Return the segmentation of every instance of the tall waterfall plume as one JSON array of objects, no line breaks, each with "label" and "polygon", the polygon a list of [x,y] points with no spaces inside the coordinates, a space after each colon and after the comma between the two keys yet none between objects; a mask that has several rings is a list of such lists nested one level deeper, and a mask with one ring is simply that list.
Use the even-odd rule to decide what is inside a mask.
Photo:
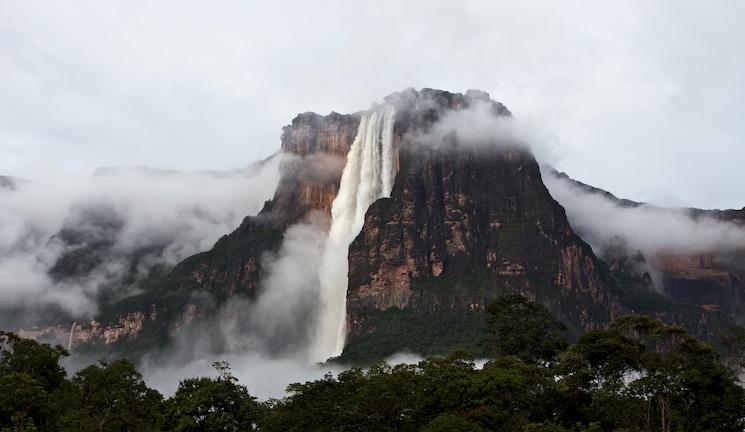
[{"label": "tall waterfall plume", "polygon": [[348,281],[348,246],[361,231],[367,209],[377,199],[390,196],[396,173],[396,160],[397,154],[393,144],[393,128],[395,120],[395,108],[391,105],[382,105],[365,114],[361,119],[356,137],[347,156],[347,162],[342,174],[339,191],[332,205],[332,221],[319,272],[321,288],[320,293],[322,309],[310,354],[314,361],[323,361],[330,357],[340,355],[344,347],[346,336],[346,297]]}]

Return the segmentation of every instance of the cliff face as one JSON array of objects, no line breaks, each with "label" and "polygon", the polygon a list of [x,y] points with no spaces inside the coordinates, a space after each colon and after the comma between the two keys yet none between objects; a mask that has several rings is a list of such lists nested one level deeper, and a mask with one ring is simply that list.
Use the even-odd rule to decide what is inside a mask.
[{"label": "cliff face", "polygon": [[[745,310],[745,247],[728,251],[716,250],[694,255],[666,254],[650,258],[651,265],[662,270],[663,284],[666,294],[679,301],[701,305],[710,309],[720,310],[736,318]],[[693,218],[707,218],[733,224],[745,229],[745,208],[738,210],[709,210],[687,209]]]},{"label": "cliff face", "polygon": [[213,249],[190,258],[179,264],[166,282],[170,290],[205,290],[220,300],[238,293],[251,298],[255,295],[263,274],[261,259],[265,252],[276,251],[281,242],[282,234],[287,227],[304,219],[312,212],[318,212],[330,216],[331,205],[337,193],[346,155],[355,137],[359,116],[332,113],[325,117],[312,113],[305,113],[296,117],[291,124],[283,128],[282,139],[282,151],[287,157],[281,167],[281,178],[273,199],[267,202],[257,217],[246,217],[239,228],[219,240]]},{"label": "cliff face", "polygon": [[[550,195],[542,182],[538,164],[527,149],[510,143],[474,147],[459,141],[457,134],[445,135],[441,142],[432,142],[427,136],[428,129],[451,110],[467,109],[476,103],[491,102],[493,115],[509,115],[508,111],[482,93],[460,94],[439,93],[407,95],[399,111],[395,131],[400,153],[400,166],[391,197],[375,202],[367,212],[363,230],[349,248],[348,326],[350,330],[346,355],[353,359],[371,347],[394,313],[407,316],[400,335],[388,334],[393,341],[416,327],[424,331],[429,327],[447,333],[436,318],[455,314],[480,326],[484,306],[497,296],[518,291],[539,301],[579,331],[607,323],[621,307],[612,293],[612,282],[588,246],[573,233],[562,208]],[[473,341],[462,333],[449,335],[473,350]],[[426,349],[419,346],[399,346],[393,349]]]},{"label": "cliff face", "polygon": [[[246,217],[235,231],[220,238],[212,249],[187,258],[166,275],[148,280],[143,293],[103,307],[95,321],[79,324],[73,333],[72,346],[82,343],[90,345],[121,344],[128,350],[135,345],[147,351],[148,347],[163,345],[186,325],[215,313],[220,303],[231,296],[240,295],[250,299],[255,297],[263,276],[262,257],[268,252],[276,252],[281,244],[284,231],[287,227],[304,219],[313,211],[330,216],[330,208],[338,189],[346,155],[356,135],[359,116],[333,113],[323,116],[311,113],[297,115],[290,125],[283,127],[281,150],[285,154],[281,167],[281,179],[274,196],[255,217]],[[88,246],[83,257],[66,256],[54,270],[60,277],[70,277],[97,259],[96,248]],[[38,330],[32,334],[43,334],[67,346],[70,324]],[[122,322],[130,322],[132,316],[146,316],[135,325],[123,325]],[[66,232],[57,237],[64,239],[75,237]]]},{"label": "cliff face", "polygon": [[745,256],[736,257],[731,254],[709,253],[691,255],[677,254],[658,254],[649,258],[648,262],[651,269],[660,273],[660,283],[666,295],[677,301],[699,305],[712,310],[719,310],[734,315],[742,310],[745,298],[745,272],[741,263],[745,263]]},{"label": "cliff face", "polygon": [[281,149],[284,154],[290,156],[281,168],[282,172],[280,183],[273,199],[265,207],[259,215],[272,227],[281,230],[305,217],[310,212],[316,210],[330,216],[331,205],[338,191],[339,183],[346,160],[346,156],[356,135],[360,119],[359,115],[342,115],[334,112],[325,117],[314,113],[305,113],[297,116],[291,124],[283,128]]},{"label": "cliff face", "polygon": [[[560,289],[560,294],[575,301],[585,299],[608,308],[612,304],[606,281],[599,270],[597,261],[584,243],[571,230],[562,209],[550,196],[542,185],[537,165],[530,155],[520,150],[482,155],[457,149],[420,151],[402,151],[401,169],[391,198],[375,203],[368,212],[362,233],[350,247],[350,312],[362,307],[388,308],[393,307],[403,308],[413,302],[412,279],[459,277],[483,271],[520,282],[515,286],[537,295],[529,280],[544,281]],[[608,315],[575,317],[583,327],[608,319]],[[485,300],[471,299],[481,307]],[[417,301],[437,301],[418,296]]]},{"label": "cliff face", "polygon": [[[620,236],[614,239],[601,250],[596,251],[609,265],[612,271],[622,277],[633,278],[650,289],[656,289],[675,302],[700,306],[707,310],[720,311],[732,317],[738,316],[745,306],[745,249],[732,249],[726,250],[714,248],[697,253],[669,250],[644,254],[629,247],[624,236]],[[584,193],[600,196],[622,209],[643,207],[655,211],[663,211],[673,210],[686,217],[693,223],[706,220],[721,222],[745,228],[745,209],[735,210],[665,209],[646,204],[618,198],[609,192],[593,187],[572,179],[565,174],[549,169],[549,174],[561,179]],[[585,232],[580,228],[577,233],[585,238],[591,238],[593,233]]]}]

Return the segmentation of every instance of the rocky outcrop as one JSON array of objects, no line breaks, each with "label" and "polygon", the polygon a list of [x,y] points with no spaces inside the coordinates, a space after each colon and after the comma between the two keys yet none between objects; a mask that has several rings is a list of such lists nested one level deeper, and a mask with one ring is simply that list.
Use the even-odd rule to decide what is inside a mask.
[{"label": "rocky outcrop", "polygon": [[[400,154],[400,166],[391,197],[377,201],[368,209],[363,230],[350,247],[349,258],[348,320],[350,350],[361,343],[368,344],[378,330],[376,316],[392,308],[413,317],[429,320],[441,313],[473,313],[472,320],[482,320],[481,311],[496,296],[511,292],[521,292],[544,304],[578,331],[606,324],[621,307],[612,292],[612,281],[589,247],[571,229],[563,209],[550,195],[542,182],[539,167],[529,150],[511,142],[463,143],[456,133],[432,137],[428,132],[435,122],[452,110],[468,109],[478,102],[491,103],[493,115],[509,115],[508,111],[483,93],[452,94],[444,92],[424,91],[394,96],[399,108],[395,132]],[[429,327],[440,327],[435,320]],[[422,347],[397,347],[417,350]]]},{"label": "rocky outcrop", "polygon": [[74,348],[81,344],[90,342],[95,343],[112,344],[127,339],[134,339],[139,335],[147,321],[156,321],[157,313],[153,310],[148,314],[139,311],[126,314],[120,317],[116,322],[109,325],[103,325],[95,320],[83,323],[73,323],[67,326],[58,325],[32,330],[22,330],[18,332],[21,337],[33,338],[64,346],[69,349]]},{"label": "rocky outcrop", "polygon": [[693,255],[675,254],[656,254],[648,259],[651,270],[660,272],[660,284],[665,294],[677,301],[699,305],[711,310],[720,310],[736,316],[742,309],[745,298],[745,271],[741,268],[745,263],[745,256],[735,260],[731,254],[709,253]]},{"label": "rocky outcrop", "polygon": [[[670,299],[679,303],[696,305],[710,311],[720,311],[734,318],[740,315],[745,307],[745,248],[731,248],[727,250],[716,248],[696,253],[670,250],[644,254],[629,247],[625,238],[621,235],[616,237],[595,252],[609,264],[612,271],[623,277],[634,278],[646,287],[663,293]],[[575,180],[564,174],[548,168],[548,173],[566,182],[584,193],[598,195],[621,208],[637,208],[642,207],[655,211],[674,211],[694,222],[714,221],[734,224],[745,228],[745,208],[740,210],[703,210],[691,208],[667,209],[625,199],[621,199],[610,193]],[[578,234],[584,238],[592,238],[592,233],[587,233],[578,228]]]},{"label": "rocky outcrop", "polygon": [[[356,310],[369,307],[380,309],[391,307],[404,308],[415,302],[420,307],[430,307],[437,300],[412,291],[412,281],[417,279],[459,277],[484,271],[497,275],[515,288],[537,297],[538,293],[528,280],[552,283],[573,307],[557,308],[567,314],[577,306],[576,301],[586,299],[606,310],[601,316],[588,315],[575,317],[582,327],[608,320],[612,300],[608,287],[589,248],[571,230],[562,209],[550,196],[542,184],[538,167],[530,154],[518,149],[482,154],[452,147],[448,149],[422,149],[402,150],[400,172],[391,198],[375,203],[368,212],[363,231],[350,248],[350,268],[349,303],[350,319],[354,324]],[[468,301],[483,306],[491,295],[486,298],[473,298]]]},{"label": "rocky outcrop", "polygon": [[323,116],[312,113],[305,113],[297,116],[290,125],[283,128],[282,139],[282,150],[286,157],[281,166],[281,178],[273,199],[267,202],[257,217],[246,217],[240,227],[232,233],[221,238],[211,250],[192,257],[179,264],[165,282],[169,291],[200,290],[222,299],[238,294],[251,298],[255,295],[262,277],[262,255],[267,252],[276,251],[280,244],[284,230],[289,226],[302,220],[312,212],[320,212],[330,216],[331,205],[338,189],[346,155],[355,137],[359,116],[333,113]]},{"label": "rocky outcrop", "polygon": [[282,134],[282,152],[289,156],[281,167],[281,179],[274,197],[259,214],[271,227],[281,230],[302,219],[312,211],[320,211],[330,216],[331,205],[337,193],[347,154],[355,137],[360,119],[360,115],[343,115],[334,113],[324,116],[313,113],[305,113],[297,116],[290,125],[284,127]]}]

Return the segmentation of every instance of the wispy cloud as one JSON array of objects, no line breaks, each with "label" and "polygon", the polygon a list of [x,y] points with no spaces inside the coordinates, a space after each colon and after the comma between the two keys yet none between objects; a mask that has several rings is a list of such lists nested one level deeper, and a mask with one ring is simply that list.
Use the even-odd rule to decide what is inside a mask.
[{"label": "wispy cloud", "polygon": [[[197,252],[209,249],[218,238],[236,228],[245,216],[257,213],[267,199],[271,198],[278,182],[280,157],[274,157],[263,164],[241,171],[223,172],[180,172],[139,169],[102,169],[96,176],[83,178],[57,177],[24,181],[14,190],[0,189],[0,297],[3,301],[3,310],[36,310],[50,306],[72,317],[91,316],[96,310],[98,300],[103,296],[114,298],[129,294],[138,289],[138,282],[156,265],[170,266]],[[96,250],[88,265],[85,256],[74,256],[69,265],[85,267],[70,278],[52,275],[61,256],[82,251],[89,246]],[[5,318],[16,316],[8,313]]]}]

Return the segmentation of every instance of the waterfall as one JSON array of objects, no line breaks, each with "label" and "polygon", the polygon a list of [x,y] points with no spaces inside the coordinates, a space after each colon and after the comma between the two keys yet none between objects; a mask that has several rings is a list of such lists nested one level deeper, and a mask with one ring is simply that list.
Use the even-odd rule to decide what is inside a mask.
[{"label": "waterfall", "polygon": [[71,327],[69,337],[67,349],[69,351],[71,351],[72,347],[74,332],[76,326],[76,322],[73,322],[72,326]]},{"label": "waterfall", "polygon": [[395,120],[395,108],[391,105],[385,105],[369,111],[361,119],[356,137],[349,151],[346,164],[342,174],[339,191],[332,205],[332,220],[319,271],[321,304],[322,308],[310,354],[314,361],[323,361],[330,357],[340,355],[344,347],[346,336],[346,298],[348,279],[348,253],[349,245],[361,231],[366,211],[373,202],[380,198],[390,196],[396,172],[395,161],[396,155],[393,143],[393,127]]}]

